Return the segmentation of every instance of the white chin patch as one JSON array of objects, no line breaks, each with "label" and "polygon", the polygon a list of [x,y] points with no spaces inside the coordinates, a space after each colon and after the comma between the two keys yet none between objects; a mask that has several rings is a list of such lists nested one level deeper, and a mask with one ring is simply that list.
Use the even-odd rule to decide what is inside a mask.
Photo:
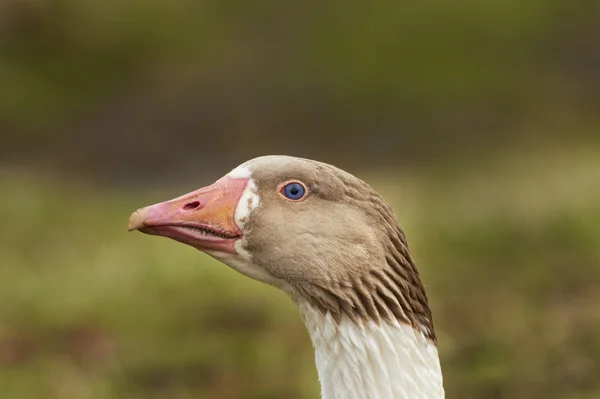
[{"label": "white chin patch", "polygon": [[[237,225],[244,234],[246,233],[244,229],[245,225],[249,218],[251,213],[259,206],[260,200],[259,196],[257,192],[256,185],[252,179],[248,177],[248,183],[238,202],[234,215],[234,220]],[[251,260],[251,254],[244,248],[243,244],[244,238],[237,240],[234,245],[237,253],[239,256],[249,261]]]},{"label": "white chin patch", "polygon": [[257,187],[253,179],[247,176],[248,182],[238,202],[234,215],[234,220],[237,225],[242,231],[251,214],[260,204],[260,198],[258,194]]},{"label": "white chin patch", "polygon": [[[243,178],[249,180],[239,200],[234,213],[234,220],[237,226],[244,232],[244,228],[252,213],[260,204],[260,199],[256,184],[252,178],[252,174],[250,169],[246,164],[242,164],[227,174],[228,177],[233,178]],[[247,261],[251,261],[251,255],[243,246],[243,239],[240,239],[235,242],[235,248],[238,255]]]}]

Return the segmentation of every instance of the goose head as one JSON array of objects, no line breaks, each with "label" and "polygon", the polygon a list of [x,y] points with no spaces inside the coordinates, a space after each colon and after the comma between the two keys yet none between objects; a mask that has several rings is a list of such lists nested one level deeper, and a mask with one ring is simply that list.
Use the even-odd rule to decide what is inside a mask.
[{"label": "goose head", "polygon": [[[405,237],[390,207],[376,191],[360,179],[334,166],[311,160],[285,156],[264,156],[247,161],[211,185],[174,199],[139,209],[129,218],[129,229],[170,238],[197,248],[247,276],[282,289],[297,303],[315,346],[323,397],[330,398],[360,397],[340,394],[348,385],[350,368],[360,368],[353,380],[362,382],[363,389],[382,393],[363,397],[404,397],[419,378],[427,380],[443,395],[433,322],[426,295],[417,270],[411,258]],[[340,339],[352,341],[345,351],[362,344],[357,336],[371,335],[364,343],[371,348],[378,342],[382,345],[374,353],[361,349],[343,355],[339,348]],[[418,356],[409,353],[411,361],[399,359],[408,351],[416,350]],[[340,356],[347,358],[348,370],[344,370]],[[421,365],[419,356],[434,359]],[[425,377],[416,375],[418,367],[424,368]],[[386,351],[392,354],[392,360],[384,361]],[[424,397],[442,397],[428,393]],[[378,386],[366,387],[368,381]],[[387,370],[373,371],[379,367]]]}]

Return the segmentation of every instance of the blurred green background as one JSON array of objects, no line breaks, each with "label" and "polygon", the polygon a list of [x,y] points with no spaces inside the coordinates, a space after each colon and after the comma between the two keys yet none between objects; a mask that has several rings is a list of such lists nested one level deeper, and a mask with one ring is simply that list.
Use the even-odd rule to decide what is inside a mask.
[{"label": "blurred green background", "polygon": [[600,3],[593,1],[525,0],[409,2],[178,0],[4,0],[0,2],[0,306],[0,399],[40,398],[317,398],[319,391],[311,344],[293,305],[282,293],[239,275],[197,251],[168,240],[125,232],[130,211],[209,184],[238,164],[254,156],[275,153],[309,157],[333,163],[367,180],[389,200],[405,229],[432,303],[448,398],[600,398]]}]

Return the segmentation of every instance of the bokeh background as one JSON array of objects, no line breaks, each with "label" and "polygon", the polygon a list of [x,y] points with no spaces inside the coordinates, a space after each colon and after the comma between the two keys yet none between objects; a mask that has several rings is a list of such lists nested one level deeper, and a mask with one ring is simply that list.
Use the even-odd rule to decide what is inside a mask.
[{"label": "bokeh background", "polygon": [[390,201],[404,227],[430,297],[437,329],[448,398],[600,398],[600,3],[596,1],[526,0],[375,2],[331,1],[151,0],[1,0],[0,9],[0,399],[173,398],[317,398],[319,390],[310,341],[292,303],[280,292],[239,275],[191,248],[163,239],[125,232],[130,211],[209,184],[241,162],[258,155],[278,153],[314,158],[341,166],[368,181]]}]

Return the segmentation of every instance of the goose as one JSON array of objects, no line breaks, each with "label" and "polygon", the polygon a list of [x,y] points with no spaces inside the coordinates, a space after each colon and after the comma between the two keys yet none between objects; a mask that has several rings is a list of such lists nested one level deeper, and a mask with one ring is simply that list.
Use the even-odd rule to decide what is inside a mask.
[{"label": "goose", "polygon": [[364,181],[332,165],[312,160],[287,156],[271,155],[252,159],[237,167],[213,184],[171,200],[138,209],[130,216],[128,228],[148,234],[166,237],[199,249],[246,276],[279,288],[289,295],[296,304],[314,347],[322,399],[436,399],[445,397],[432,316],[425,290],[410,254],[405,235],[388,203]]}]

